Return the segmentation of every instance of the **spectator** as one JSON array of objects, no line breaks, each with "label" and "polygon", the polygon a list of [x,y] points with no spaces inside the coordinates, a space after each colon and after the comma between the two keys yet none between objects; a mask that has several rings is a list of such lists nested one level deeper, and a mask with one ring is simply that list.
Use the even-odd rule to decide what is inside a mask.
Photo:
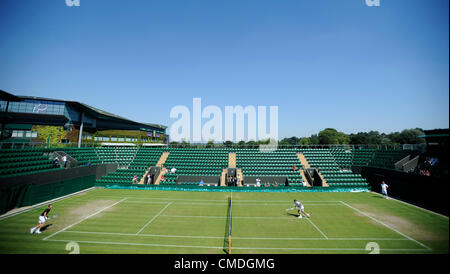
[{"label": "spectator", "polygon": [[173,167],[170,172],[171,173],[173,173],[171,174],[175,173],[177,169],[174,167]]},{"label": "spectator", "polygon": [[204,184],[204,180],[203,182],[202,178],[199,184],[201,186],[205,185]]},{"label": "spectator", "polygon": [[259,177],[256,179],[256,186],[259,187],[261,186],[261,181]]},{"label": "spectator", "polygon": [[59,160],[57,157],[55,157],[53,163],[54,168],[59,168],[60,167]]},{"label": "spectator", "polygon": [[89,162],[88,161],[86,165],[87,167],[91,166],[91,163]]},{"label": "spectator", "polygon": [[297,167],[295,165],[292,167],[293,171],[297,171]]},{"label": "spectator", "polygon": [[132,181],[133,183],[137,183],[137,175],[134,175]]},{"label": "spectator", "polygon": [[67,157],[65,154],[62,158],[63,163],[63,167],[66,168],[67,164]]},{"label": "spectator", "polygon": [[273,185],[274,187],[278,187],[278,184],[276,180]]},{"label": "spectator", "polygon": [[265,187],[270,187],[270,183],[267,181],[266,180]]}]

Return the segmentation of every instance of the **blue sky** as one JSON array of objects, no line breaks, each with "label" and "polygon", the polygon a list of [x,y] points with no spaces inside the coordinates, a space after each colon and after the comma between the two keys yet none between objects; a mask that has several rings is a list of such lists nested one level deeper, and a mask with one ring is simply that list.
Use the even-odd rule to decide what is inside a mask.
[{"label": "blue sky", "polygon": [[449,128],[449,0],[380,0],[381,7],[368,7],[363,0],[142,0],[81,0],[79,7],[67,7],[64,0],[0,0],[0,89],[16,94],[78,101],[138,121],[169,125],[175,121],[169,117],[170,109],[177,105],[185,105],[192,109],[192,97],[201,97],[203,105],[217,105],[223,109],[227,105],[279,106],[279,137],[309,136],[329,127],[348,133],[373,130],[389,133],[407,128],[419,127],[427,129]]}]

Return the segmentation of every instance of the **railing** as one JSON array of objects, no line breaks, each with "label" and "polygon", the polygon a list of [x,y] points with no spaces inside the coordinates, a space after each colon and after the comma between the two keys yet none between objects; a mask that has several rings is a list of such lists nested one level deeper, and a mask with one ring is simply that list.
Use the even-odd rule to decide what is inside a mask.
[{"label": "railing", "polygon": [[[359,144],[345,145],[339,144],[341,145],[331,144],[327,145],[323,144],[318,145],[278,145],[278,149],[342,149],[347,150],[370,149],[400,150],[409,149],[415,146],[407,146],[398,144],[394,145]],[[234,144],[230,145],[222,144],[208,144],[204,143],[198,144],[186,144],[182,143],[165,145],[167,144],[153,143],[129,143],[136,147],[149,147],[153,145],[158,146],[162,146],[172,148],[207,148],[216,149],[220,148],[233,149],[245,148],[246,149],[259,149],[261,145],[243,144]],[[25,148],[78,148],[78,143],[69,143],[63,144],[59,143],[55,144],[50,144],[42,142],[29,142],[25,143],[13,142],[0,142],[0,148],[18,148],[16,149]],[[102,147],[102,143],[82,143],[81,147]],[[109,146],[114,146],[114,143],[108,143]]]}]

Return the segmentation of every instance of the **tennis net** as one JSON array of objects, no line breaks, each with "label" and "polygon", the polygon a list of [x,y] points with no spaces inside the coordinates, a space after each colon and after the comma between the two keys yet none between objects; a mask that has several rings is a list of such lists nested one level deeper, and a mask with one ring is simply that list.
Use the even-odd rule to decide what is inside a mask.
[{"label": "tennis net", "polygon": [[228,203],[227,214],[225,230],[224,245],[223,247],[225,252],[228,254],[231,254],[231,247],[232,239],[231,241],[232,231],[232,191],[228,199]]}]

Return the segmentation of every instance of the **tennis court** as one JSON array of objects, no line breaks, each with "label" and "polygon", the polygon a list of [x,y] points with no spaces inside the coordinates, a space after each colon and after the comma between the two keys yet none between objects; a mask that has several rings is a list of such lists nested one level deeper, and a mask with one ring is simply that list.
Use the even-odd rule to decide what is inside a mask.
[{"label": "tennis court", "polygon": [[[252,193],[157,191],[96,189],[54,203],[47,229],[40,235],[28,233],[45,206],[30,210],[0,221],[0,253],[67,253],[71,252],[90,253],[210,253],[216,254],[260,253],[360,253],[367,254],[372,252],[387,253],[448,253],[448,218],[393,200],[385,200],[375,193]],[[293,199],[301,200],[311,217],[299,219],[295,210],[285,212],[293,203]]]}]

